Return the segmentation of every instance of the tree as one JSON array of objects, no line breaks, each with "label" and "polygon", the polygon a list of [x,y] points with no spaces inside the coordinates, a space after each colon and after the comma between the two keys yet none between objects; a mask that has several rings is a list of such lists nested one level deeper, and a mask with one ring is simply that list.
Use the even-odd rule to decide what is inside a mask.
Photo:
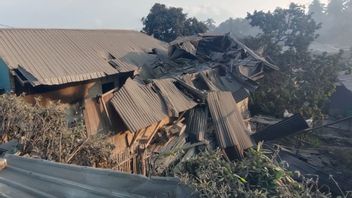
[{"label": "tree", "polygon": [[216,28],[215,22],[212,18],[208,18],[207,20],[203,22],[207,27],[208,29],[208,31],[214,31]]},{"label": "tree", "polygon": [[199,33],[203,33],[207,31],[207,27],[204,23],[199,21],[195,18],[187,18],[187,14],[183,13],[183,8],[167,7],[162,4],[156,3],[151,9],[147,17],[142,17],[142,22],[144,26],[142,31],[150,35],[154,36],[154,37],[163,41],[169,42],[175,39],[180,36],[184,36],[191,35]]},{"label": "tree", "polygon": [[321,23],[322,22],[325,20],[325,4],[321,3],[320,0],[313,0],[309,7],[308,13],[312,15],[314,20],[317,22]]},{"label": "tree", "polygon": [[234,19],[233,18],[229,18],[229,19],[220,24],[215,30],[215,32],[224,33],[230,33],[237,38],[244,38],[250,36],[255,36],[261,32],[259,28],[251,26],[248,20],[242,18],[238,18]]},{"label": "tree", "polygon": [[344,5],[346,1],[347,0],[330,0],[327,6],[327,15],[331,17],[338,18],[342,14],[344,9]]},{"label": "tree", "polygon": [[311,14],[306,14],[304,8],[304,7],[291,3],[288,9],[277,8],[273,13],[269,12],[266,13],[262,11],[256,11],[252,14],[248,14],[247,19],[249,19],[252,26],[259,27],[263,32],[260,36],[269,41],[266,41],[275,45],[285,46],[289,50],[294,50],[297,52],[303,52],[307,51],[308,47],[314,39],[318,36],[315,32],[321,26],[315,22],[312,18]]},{"label": "tree", "polygon": [[202,22],[198,21],[196,18],[192,17],[193,18],[189,18],[184,22],[184,26],[182,35],[186,36],[187,35],[194,35],[199,33],[203,33],[208,29],[207,25]]},{"label": "tree", "polygon": [[261,86],[253,96],[255,107],[262,112],[281,117],[286,109],[293,113],[301,113],[306,117],[321,118],[324,106],[328,98],[334,90],[334,83],[336,79],[336,66],[339,62],[341,54],[330,55],[326,54],[318,55],[313,55],[308,49],[310,45],[318,35],[316,33],[320,26],[312,18],[312,14],[305,13],[304,7],[295,4],[291,4],[288,9],[278,8],[273,12],[256,11],[252,14],[248,14],[247,19],[250,20],[251,25],[259,27],[263,32],[256,37],[244,40],[249,46],[255,49],[263,48],[264,55],[268,56],[280,67],[280,71],[265,76],[261,83]]}]

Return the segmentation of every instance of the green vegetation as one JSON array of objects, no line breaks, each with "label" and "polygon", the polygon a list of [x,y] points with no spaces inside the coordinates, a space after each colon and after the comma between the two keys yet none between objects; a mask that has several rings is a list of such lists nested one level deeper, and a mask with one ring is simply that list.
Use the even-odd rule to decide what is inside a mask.
[{"label": "green vegetation", "polygon": [[262,51],[263,55],[270,58],[276,64],[280,67],[280,71],[265,76],[258,91],[253,96],[253,102],[256,106],[256,109],[264,113],[281,117],[285,110],[294,113],[300,113],[308,118],[312,117],[316,119],[322,118],[324,110],[324,106],[335,89],[335,84],[337,73],[337,67],[340,63],[342,53],[334,54],[314,54],[308,49],[310,45],[318,36],[315,32],[321,27],[313,19],[311,15],[306,13],[303,7],[292,3],[288,9],[278,8],[272,12],[255,11],[253,14],[248,14],[247,18],[252,26],[258,27],[263,31],[258,36],[245,39],[245,41],[251,48]]},{"label": "green vegetation", "polygon": [[262,149],[260,143],[256,149],[251,149],[246,153],[246,157],[240,161],[230,162],[225,160],[222,156],[220,151],[212,152],[204,152],[184,162],[170,174],[180,177],[183,182],[192,186],[198,191],[201,197],[251,197],[255,198],[260,197],[283,197],[287,198],[302,197],[314,197],[318,198],[322,197],[331,197],[330,194],[320,192],[318,186],[317,181],[305,178],[297,173],[296,174],[302,182],[298,182],[292,178],[294,174],[286,170],[283,164],[278,163],[276,159],[276,152],[272,153]]},{"label": "green vegetation", "polygon": [[[142,31],[148,34],[153,36],[158,39],[163,41],[170,42],[176,39],[177,37],[182,36],[194,35],[198,33],[202,33],[207,32],[208,28],[206,24],[197,20],[197,19],[193,17],[191,18],[187,18],[187,14],[183,13],[183,8],[167,7],[162,4],[156,3],[151,9],[147,17],[143,18],[142,17],[142,21],[144,26]],[[212,24],[211,19],[206,22],[210,27]]]}]

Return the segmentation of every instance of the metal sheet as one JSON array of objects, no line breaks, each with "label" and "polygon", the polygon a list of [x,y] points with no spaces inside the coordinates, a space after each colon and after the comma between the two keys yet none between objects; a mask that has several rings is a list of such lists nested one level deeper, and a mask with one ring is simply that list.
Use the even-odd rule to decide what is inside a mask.
[{"label": "metal sheet", "polygon": [[208,124],[208,107],[206,106],[197,106],[189,111],[186,116],[186,127],[187,125],[186,132],[191,135],[190,136],[191,140],[194,142],[200,141],[204,141],[205,134],[207,130]]},{"label": "metal sheet", "polygon": [[246,131],[246,128],[242,117],[239,111],[231,92],[209,92],[207,97],[207,101],[212,119],[215,126],[215,130],[217,139],[219,143],[220,148],[223,148],[227,153],[230,158],[243,157],[243,151],[253,145],[249,135]]},{"label": "metal sheet", "polygon": [[[10,69],[16,69],[20,68],[20,72],[28,79],[33,86],[42,85],[55,85],[99,78],[118,73],[119,71],[124,72],[131,69],[131,65],[141,66],[146,62],[143,60],[149,60],[151,55],[147,53],[154,48],[158,48],[167,50],[167,46],[164,43],[142,33],[136,31],[118,30],[80,30],[58,29],[0,29],[0,56],[6,62]],[[117,70],[109,64],[104,54],[113,57],[122,62],[122,70]]]},{"label": "metal sheet", "polygon": [[167,97],[164,99],[170,102],[174,111],[178,114],[182,112],[190,109],[197,105],[192,99],[187,96],[176,87],[174,83],[175,80],[171,79],[163,79],[159,80],[155,80],[153,81],[156,87],[160,90],[163,97]]},{"label": "metal sheet", "polygon": [[152,88],[146,85],[141,85],[137,82],[131,79],[127,79],[127,80],[123,87],[113,94],[114,96],[111,101],[114,107],[128,128],[129,129],[134,132],[147,127],[152,124],[160,121],[166,117],[168,117],[165,105],[161,97],[157,93],[152,90]]},{"label": "metal sheet", "polygon": [[105,169],[101,169],[71,165],[52,162],[44,160],[33,159],[11,155],[5,155],[8,164],[6,168],[0,171],[0,183],[1,195],[5,197],[70,197],[74,198],[87,197],[189,197],[192,193],[189,188],[180,184],[176,178],[166,178],[156,177],[148,178],[143,176],[124,173]]},{"label": "metal sheet", "polygon": [[252,135],[253,139],[257,142],[262,141],[266,141],[273,140],[287,136],[294,133],[308,128],[309,127],[305,120],[304,119],[300,114],[296,114],[294,115],[266,128],[260,131],[255,133]]}]

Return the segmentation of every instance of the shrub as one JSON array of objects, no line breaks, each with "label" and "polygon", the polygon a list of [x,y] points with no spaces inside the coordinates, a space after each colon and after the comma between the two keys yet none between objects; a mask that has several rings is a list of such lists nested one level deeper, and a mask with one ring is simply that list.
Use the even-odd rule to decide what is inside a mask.
[{"label": "shrub", "polygon": [[27,104],[22,97],[16,97],[15,95],[5,94],[0,96],[0,137],[2,143],[15,139],[20,143],[19,155],[27,155],[53,161],[65,163],[73,163],[79,165],[101,167],[112,167],[114,162],[110,160],[110,156],[113,146],[105,141],[105,135],[88,136],[83,121],[79,120],[70,128],[65,110],[59,102],[52,102],[45,106],[41,106],[38,98],[35,105]]}]

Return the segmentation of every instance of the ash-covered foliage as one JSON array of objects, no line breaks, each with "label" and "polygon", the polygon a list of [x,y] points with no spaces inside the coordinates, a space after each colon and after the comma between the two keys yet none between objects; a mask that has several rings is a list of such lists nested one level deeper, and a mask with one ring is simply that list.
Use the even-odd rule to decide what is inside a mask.
[{"label": "ash-covered foliage", "polygon": [[22,97],[17,97],[14,95],[6,94],[0,96],[0,144],[15,139],[20,143],[20,155],[27,155],[53,161],[65,163],[70,163],[79,165],[99,167],[112,167],[114,163],[109,157],[114,146],[105,141],[104,135],[88,136],[83,120],[79,120],[70,127],[67,119],[67,115],[64,108],[58,103],[52,102],[45,106],[40,105],[38,100],[35,105],[27,104]]},{"label": "ash-covered foliage", "polygon": [[220,151],[212,152],[204,152],[182,163],[180,167],[174,170],[171,174],[180,177],[183,182],[192,186],[199,192],[201,197],[251,197],[255,198],[260,197],[283,197],[287,198],[294,197],[304,197],[308,198],[313,197],[331,197],[331,195],[320,192],[316,181],[299,176],[302,182],[298,182],[292,178],[292,173],[288,171],[274,159],[262,151],[259,146],[257,150],[253,149],[249,150],[246,157],[242,161],[230,162],[225,160]]}]

